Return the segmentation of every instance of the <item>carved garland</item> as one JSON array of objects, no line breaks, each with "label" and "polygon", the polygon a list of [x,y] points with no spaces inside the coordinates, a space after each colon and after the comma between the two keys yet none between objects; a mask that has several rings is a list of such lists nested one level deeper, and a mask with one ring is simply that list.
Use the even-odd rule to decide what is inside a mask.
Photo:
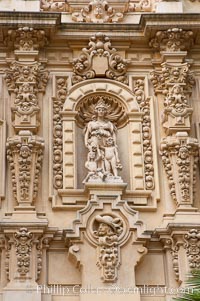
[{"label": "carved garland", "polygon": [[27,228],[20,228],[19,231],[14,234],[15,242],[15,246],[17,258],[17,269],[18,273],[22,276],[26,276],[30,269],[30,256],[32,248],[33,233],[29,232]]},{"label": "carved garland", "polygon": [[192,269],[199,269],[200,267],[200,231],[196,229],[191,229],[184,237],[186,242],[185,243],[184,247],[185,247],[189,263],[189,267]]},{"label": "carved garland", "polygon": [[145,113],[144,114],[142,118],[142,124],[143,146],[144,162],[145,176],[145,182],[146,188],[147,190],[155,188],[154,187],[154,174],[153,157],[153,153],[151,137],[151,128],[150,107],[150,100],[149,98],[145,98],[144,87],[144,80],[140,79],[138,79],[135,83],[134,89],[134,93],[137,101],[140,107],[141,112]]},{"label": "carved garland", "polygon": [[62,164],[63,160],[62,153],[63,149],[62,140],[62,127],[63,129],[62,122],[62,117],[60,113],[63,109],[63,105],[66,99],[67,93],[67,78],[61,77],[60,78],[56,78],[56,97],[53,101],[53,184],[55,189],[61,189],[63,186],[63,168]]}]

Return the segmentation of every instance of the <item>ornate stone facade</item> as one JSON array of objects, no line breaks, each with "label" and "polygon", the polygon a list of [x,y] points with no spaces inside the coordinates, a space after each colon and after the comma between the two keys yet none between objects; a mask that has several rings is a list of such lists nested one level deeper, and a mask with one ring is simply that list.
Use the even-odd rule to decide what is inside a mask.
[{"label": "ornate stone facade", "polygon": [[1,2],[0,25],[0,179],[0,301],[100,301],[171,301],[185,282],[189,271],[200,267],[199,143],[200,135],[199,118],[200,46],[199,21],[197,15],[200,6],[196,1],[90,0],[75,1],[71,0],[5,0]]}]

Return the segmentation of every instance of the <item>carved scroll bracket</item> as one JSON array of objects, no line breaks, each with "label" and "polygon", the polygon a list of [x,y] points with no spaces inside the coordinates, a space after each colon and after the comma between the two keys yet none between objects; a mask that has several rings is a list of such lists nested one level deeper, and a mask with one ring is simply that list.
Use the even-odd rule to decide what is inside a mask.
[{"label": "carved scroll bracket", "polygon": [[195,190],[196,178],[196,173],[198,158],[198,149],[199,147],[197,139],[188,137],[187,133],[177,133],[175,137],[173,136],[169,136],[161,141],[161,154],[163,163],[167,176],[169,183],[170,192],[173,199],[179,205],[177,206],[192,205],[193,203]]},{"label": "carved scroll bracket", "polygon": [[12,184],[13,188],[13,194],[15,199],[17,203],[17,209],[31,207],[32,206],[37,196],[38,191],[39,179],[43,156],[44,143],[43,139],[37,136],[33,136],[30,131],[21,131],[18,136],[13,137],[8,139],[7,146],[7,157],[10,164]]}]

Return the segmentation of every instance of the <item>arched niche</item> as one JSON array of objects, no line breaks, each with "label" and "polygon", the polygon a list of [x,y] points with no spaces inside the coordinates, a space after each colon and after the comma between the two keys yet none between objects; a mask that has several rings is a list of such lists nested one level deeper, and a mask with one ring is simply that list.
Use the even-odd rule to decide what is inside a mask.
[{"label": "arched niche", "polygon": [[142,137],[141,128],[142,114],[134,95],[127,86],[121,83],[105,79],[92,79],[77,84],[72,87],[65,102],[62,114],[63,118],[63,189],[78,189],[83,188],[82,182],[87,172],[87,171],[84,165],[87,155],[87,150],[84,144],[83,130],[84,124],[79,115],[81,110],[84,110],[84,103],[87,109],[87,102],[97,95],[103,95],[113,100],[114,104],[123,111],[124,115],[118,123],[116,120],[116,125],[118,129],[117,140],[119,154],[123,167],[121,174],[123,180],[128,183],[129,190],[144,189],[144,168],[142,160]]}]

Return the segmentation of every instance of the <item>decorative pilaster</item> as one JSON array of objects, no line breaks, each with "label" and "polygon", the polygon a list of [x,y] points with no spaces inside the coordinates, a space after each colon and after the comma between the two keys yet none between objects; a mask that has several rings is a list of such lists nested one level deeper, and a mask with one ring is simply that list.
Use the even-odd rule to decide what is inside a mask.
[{"label": "decorative pilaster", "polygon": [[29,228],[24,226],[19,227],[15,225],[11,228],[4,229],[4,234],[3,235],[4,239],[5,257],[5,267],[7,275],[8,280],[10,281],[6,290],[13,286],[16,286],[19,281],[22,290],[27,290],[27,284],[35,290],[36,294],[36,282],[40,277],[43,264],[44,264],[43,259],[45,260],[46,254],[46,250],[49,246],[49,242],[52,238],[55,232],[44,233],[44,225],[42,226],[38,224],[37,227],[33,227]]},{"label": "decorative pilaster", "polygon": [[189,267],[192,269],[199,269],[200,267],[200,231],[197,229],[192,229],[184,236],[185,240],[185,244],[184,247],[185,247],[188,260],[189,264]]},{"label": "decorative pilaster", "polygon": [[161,150],[160,152],[165,170],[167,175],[170,191],[172,198],[178,206],[192,206],[194,199],[194,187],[196,180],[196,172],[198,157],[198,141],[194,138],[189,137],[191,126],[191,121],[193,109],[189,105],[188,99],[191,93],[191,89],[195,82],[191,71],[189,63],[183,61],[187,54],[186,50],[192,46],[193,42],[193,32],[175,28],[164,31],[157,32],[155,38],[150,41],[150,45],[159,51],[164,61],[161,65],[161,68],[152,72],[151,77],[155,93],[159,98],[163,100],[163,105],[162,122],[164,133],[161,143]]},{"label": "decorative pilaster", "polygon": [[16,60],[7,59],[9,67],[6,71],[5,80],[7,84],[8,90],[11,96],[12,104],[11,110],[14,131],[18,135],[8,139],[7,148],[8,146],[7,154],[10,165],[14,197],[18,205],[21,209],[24,207],[34,210],[33,204],[36,198],[38,190],[39,176],[42,163],[42,157],[44,145],[43,139],[33,135],[37,133],[40,123],[40,109],[39,104],[41,97],[45,90],[48,78],[48,73],[43,66],[38,60],[39,48],[43,47],[47,44],[47,40],[44,30],[39,30],[28,27],[23,27],[16,30],[9,30],[4,42],[11,50],[14,46],[14,53]]}]

